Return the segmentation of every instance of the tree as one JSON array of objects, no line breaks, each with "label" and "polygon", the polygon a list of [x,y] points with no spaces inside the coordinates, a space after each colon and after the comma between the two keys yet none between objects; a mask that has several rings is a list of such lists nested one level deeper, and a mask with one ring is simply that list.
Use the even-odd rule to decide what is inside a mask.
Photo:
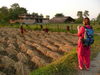
[{"label": "tree", "polygon": [[26,8],[20,7],[19,4],[15,3],[13,4],[12,4],[10,9],[9,10],[10,19],[16,20],[17,18],[18,20],[18,16],[22,14],[26,14],[27,12]]},{"label": "tree", "polygon": [[26,8],[20,7],[18,3],[15,3],[10,6],[12,7],[8,9],[8,8],[4,6],[0,8],[0,21],[1,23],[5,23],[9,22],[10,19],[15,20],[19,18],[18,16],[22,14],[27,14],[27,12]]},{"label": "tree", "polygon": [[54,16],[57,17],[63,17],[65,16],[61,13],[58,13]]},{"label": "tree", "polygon": [[17,9],[19,15],[22,14],[28,13],[27,12],[26,8],[20,7],[21,8]]},{"label": "tree", "polygon": [[44,17],[43,14],[40,14],[40,17],[43,18]]},{"label": "tree", "polygon": [[91,20],[91,24],[92,22],[95,26],[96,23],[96,19],[94,18],[93,18]]},{"label": "tree", "polygon": [[76,23],[82,23],[83,19],[83,12],[82,11],[78,11],[77,13],[78,19],[76,19]]},{"label": "tree", "polygon": [[89,15],[89,11],[85,10],[83,15],[86,17],[90,16]]},{"label": "tree", "polygon": [[82,11],[78,11],[77,14],[78,18],[83,18],[83,14]]},{"label": "tree", "polygon": [[4,6],[0,8],[0,22],[5,23],[3,22],[8,21],[9,12],[7,7]]},{"label": "tree", "polygon": [[97,20],[97,21],[100,25],[100,13],[99,13],[96,20]]},{"label": "tree", "polygon": [[46,18],[49,19],[51,17],[48,15],[46,15]]},{"label": "tree", "polygon": [[38,14],[38,13],[33,12],[32,15],[36,17],[40,16]]},{"label": "tree", "polygon": [[15,3],[11,5],[11,9],[13,9],[13,10],[21,7],[19,5],[18,3]]}]

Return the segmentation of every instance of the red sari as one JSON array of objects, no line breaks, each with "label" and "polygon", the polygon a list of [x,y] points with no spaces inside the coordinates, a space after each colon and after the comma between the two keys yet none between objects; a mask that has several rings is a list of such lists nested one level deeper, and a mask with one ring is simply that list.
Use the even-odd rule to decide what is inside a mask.
[{"label": "red sari", "polygon": [[[90,46],[87,47],[83,45],[82,41],[80,40],[85,37],[84,36],[85,29],[82,25],[82,27],[80,27],[78,34],[79,39],[78,40],[78,45],[77,49],[78,59],[79,68],[83,68],[85,65],[86,68],[90,68]],[[89,24],[88,26],[87,24],[86,27],[90,28]]]}]

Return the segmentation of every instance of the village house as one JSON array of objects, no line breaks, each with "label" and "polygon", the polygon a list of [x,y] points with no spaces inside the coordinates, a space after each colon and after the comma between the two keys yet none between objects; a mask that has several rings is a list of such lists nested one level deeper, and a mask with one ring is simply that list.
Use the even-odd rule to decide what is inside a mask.
[{"label": "village house", "polygon": [[23,15],[19,15],[19,19],[15,20],[10,20],[11,25],[12,24],[14,23],[25,24],[35,24],[40,23],[41,25],[41,23],[45,24],[50,23],[73,23],[75,21],[72,17],[68,16],[54,17],[51,19],[49,19],[49,17],[44,18],[41,14],[40,16],[38,15],[36,16],[28,14],[21,14]]},{"label": "village house", "polygon": [[19,15],[19,19],[15,20],[10,20],[10,22],[11,24],[16,23],[25,24],[29,24],[42,23],[49,23],[49,18],[42,18],[44,17],[40,15],[39,17],[38,15],[36,16],[28,14],[21,14],[23,15]]},{"label": "village house", "polygon": [[63,16],[59,17],[53,17],[52,20],[51,18],[49,22],[52,23],[73,23],[75,21],[72,17],[68,16]]}]

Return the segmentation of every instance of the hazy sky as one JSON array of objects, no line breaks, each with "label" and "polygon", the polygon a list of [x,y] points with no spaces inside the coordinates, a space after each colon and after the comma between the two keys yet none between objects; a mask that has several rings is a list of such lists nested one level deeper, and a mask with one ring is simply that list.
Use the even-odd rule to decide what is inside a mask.
[{"label": "hazy sky", "polygon": [[52,17],[57,13],[62,13],[67,16],[72,16],[73,18],[77,18],[77,11],[81,11],[85,12],[83,11],[88,10],[90,15],[89,17],[92,18],[98,17],[97,16],[100,12],[100,0],[0,0],[0,7],[5,6],[9,7],[8,8],[14,3],[18,3],[21,7],[25,7],[28,11],[28,13],[36,12],[40,14],[46,15],[50,15],[50,17]]}]

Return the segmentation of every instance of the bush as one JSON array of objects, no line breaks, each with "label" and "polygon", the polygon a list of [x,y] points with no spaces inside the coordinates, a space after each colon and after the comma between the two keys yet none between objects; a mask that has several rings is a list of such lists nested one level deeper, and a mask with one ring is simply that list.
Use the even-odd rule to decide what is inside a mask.
[{"label": "bush", "polygon": [[78,24],[82,23],[83,19],[81,18],[79,18],[75,20],[75,23],[79,23]]}]

